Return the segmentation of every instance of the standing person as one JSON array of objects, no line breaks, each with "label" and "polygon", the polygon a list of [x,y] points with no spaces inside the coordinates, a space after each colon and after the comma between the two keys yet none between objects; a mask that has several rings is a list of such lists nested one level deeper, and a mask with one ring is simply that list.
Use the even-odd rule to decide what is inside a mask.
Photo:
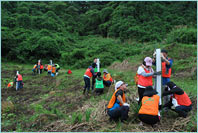
[{"label": "standing person", "polygon": [[60,70],[60,66],[57,64],[55,64],[56,70],[56,75],[58,75],[58,71]]},{"label": "standing person", "polygon": [[52,64],[48,64],[48,68],[47,66],[48,70],[48,75],[51,75],[52,69]]},{"label": "standing person", "polygon": [[101,73],[99,72],[98,71],[97,75],[95,87],[95,90],[96,94],[100,95],[101,94],[103,93],[104,89],[103,78],[101,77]]},{"label": "standing person", "polygon": [[15,81],[18,87],[17,90],[24,88],[23,87],[23,82],[22,75],[21,74],[17,74],[15,78]]},{"label": "standing person", "polygon": [[181,116],[185,118],[186,117],[188,112],[192,110],[192,103],[190,99],[186,93],[185,91],[184,91],[180,88],[174,83],[170,81],[170,82],[167,83],[167,89],[164,89],[168,91],[163,92],[163,95],[161,96],[174,95],[169,99],[170,101],[166,104],[163,106],[166,107],[171,108],[171,109],[179,114],[179,116]]},{"label": "standing person", "polygon": [[52,66],[51,76],[54,77],[56,72],[56,68],[54,64]]},{"label": "standing person", "polygon": [[[173,60],[170,58],[168,58],[168,51],[164,49],[162,50],[161,50],[162,66],[162,78],[163,92],[165,91],[165,86],[169,81],[170,83],[170,79],[172,70],[171,66],[172,68]],[[166,104],[170,98],[169,96],[165,96],[163,99],[163,104]],[[153,55],[154,57],[153,61],[154,65],[156,64],[155,55],[155,54]]]},{"label": "standing person", "polygon": [[96,62],[97,64],[97,58],[95,58],[93,63],[95,63],[96,67],[94,69],[95,76],[92,77],[92,92],[94,89],[94,85],[96,81],[97,71],[98,66],[97,66]]},{"label": "standing person", "polygon": [[160,97],[157,95],[155,94],[157,94],[156,90],[154,90],[152,86],[148,86],[148,88],[147,86],[144,92],[143,97],[141,102],[142,102],[138,115],[139,119],[143,122],[148,124],[153,125],[160,121],[159,106],[159,101]]},{"label": "standing person", "polygon": [[137,71],[138,77],[138,86],[137,84],[138,88],[139,100],[138,102],[139,106],[143,97],[143,93],[144,93],[146,87],[151,86],[153,86],[152,76],[155,75],[161,74],[159,73],[161,72],[155,73],[154,72],[151,66],[152,66],[152,58],[148,57],[146,57],[143,61],[142,65],[140,66],[139,67]]},{"label": "standing person", "polygon": [[109,102],[107,108],[107,113],[110,117],[111,120],[118,120],[120,117],[122,122],[128,118],[128,113],[130,105],[127,103],[126,102],[125,96],[125,92],[127,88],[125,83],[122,81],[118,81],[115,86],[115,90],[116,90],[113,94],[110,101]]},{"label": "standing person", "polygon": [[108,87],[112,84],[113,80],[110,74],[111,73],[107,73],[109,72],[105,69],[103,71],[104,76],[103,74],[103,81],[104,85]]},{"label": "standing person", "polygon": [[40,63],[40,74],[41,74],[44,67],[43,66],[41,62]]},{"label": "standing person", "polygon": [[84,74],[84,80],[85,84],[83,93],[84,95],[87,89],[87,95],[89,93],[90,85],[90,78],[94,76],[95,76],[94,69],[96,67],[96,63],[92,63],[92,66],[90,66],[87,68],[85,73]]}]

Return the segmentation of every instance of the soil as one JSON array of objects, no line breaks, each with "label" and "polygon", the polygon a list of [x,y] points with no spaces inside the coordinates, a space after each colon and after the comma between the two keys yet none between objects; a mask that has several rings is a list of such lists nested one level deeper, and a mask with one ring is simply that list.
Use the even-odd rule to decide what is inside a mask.
[{"label": "soil", "polygon": [[[16,91],[15,88],[2,88],[1,95],[3,101],[7,101],[10,97],[16,109],[12,112],[16,115],[15,122],[11,125],[4,127],[2,127],[2,131],[15,131],[17,127],[17,123],[21,124],[23,129],[26,129],[26,131],[53,132],[84,132],[107,131],[111,131],[111,129],[115,130],[119,126],[118,122],[113,122],[109,121],[109,118],[105,109],[108,102],[107,100],[100,100],[96,105],[89,101],[89,97],[82,95],[82,88],[81,82],[84,82],[80,79],[77,79],[73,76],[67,77],[69,78],[68,82],[48,76],[44,76],[38,80],[37,78],[30,73],[27,73],[26,76],[32,76],[31,80],[26,80],[25,84],[23,89]],[[137,113],[133,111],[132,107],[129,112],[129,118],[127,123],[122,123],[122,130],[132,132],[169,132],[182,131],[194,116],[197,109],[197,97],[193,97],[192,100],[193,105],[193,109],[186,118],[182,118],[171,112],[166,113],[162,115],[160,123],[156,125],[152,126],[144,124],[144,126],[140,125],[140,122],[137,116]],[[29,117],[34,115],[34,110],[30,109],[28,105],[35,103],[44,103],[43,106],[46,110],[52,110],[51,105],[58,100],[59,104],[54,107],[59,110],[63,113],[69,115],[76,111],[81,112],[84,114],[88,108],[94,108],[94,110],[91,114],[89,123],[84,121],[82,123],[70,124],[66,122],[66,120],[59,118],[54,114],[42,114],[37,117],[35,121],[29,123],[24,121],[19,121],[21,115]],[[126,61],[124,61],[120,64],[110,66],[115,69],[124,70],[136,70],[138,66],[133,67]],[[134,93],[130,92],[126,95],[127,101],[132,104],[136,102],[134,97],[136,97]],[[11,77],[16,73],[12,72],[14,71],[2,70],[2,78],[6,78]],[[109,87],[111,88],[107,88],[105,93],[108,93],[108,96],[111,95],[114,90],[114,86]],[[59,89],[60,85],[64,85],[64,89]],[[48,97],[45,98],[41,97],[48,93]],[[190,131],[196,131],[197,129],[195,128]],[[62,96],[58,96],[58,94],[62,94]],[[67,83],[67,85],[63,84]]]}]

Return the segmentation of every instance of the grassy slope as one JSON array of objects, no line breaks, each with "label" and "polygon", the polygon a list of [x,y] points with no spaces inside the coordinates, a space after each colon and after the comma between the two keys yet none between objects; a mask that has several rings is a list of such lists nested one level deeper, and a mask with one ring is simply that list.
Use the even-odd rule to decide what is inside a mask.
[{"label": "grassy slope", "polygon": [[[59,75],[55,78],[47,77],[46,71],[41,75],[32,76],[31,73],[32,65],[25,65],[2,62],[2,80],[1,78],[2,85],[2,101],[12,101],[15,106],[15,111],[8,111],[2,114],[2,131],[119,131],[130,131],[134,132],[143,131],[196,131],[197,129],[196,123],[197,119],[196,117],[197,85],[196,79],[191,79],[191,75],[188,75],[192,67],[196,66],[196,62],[194,61],[195,47],[197,46],[189,45],[172,44],[166,45],[151,45],[145,44],[137,47],[145,49],[140,53],[142,56],[138,55],[128,58],[130,69],[111,69],[112,67],[107,68],[113,76],[115,80],[122,80],[129,84],[129,89],[130,93],[127,94],[128,99],[131,106],[129,114],[129,119],[127,123],[113,122],[109,122],[108,117],[104,111],[106,105],[111,97],[113,90],[113,86],[110,88],[105,88],[105,94],[98,96],[92,96],[86,97],[82,95],[82,91],[84,83],[83,80],[84,69],[72,70],[73,74],[68,76],[65,69],[61,68]],[[167,48],[171,47],[169,55],[174,59],[174,64],[173,68],[175,72],[173,73],[172,80],[187,92],[191,98],[194,104],[193,109],[187,118],[178,118],[174,112],[169,111],[168,113],[162,112],[162,119],[159,125],[155,127],[145,126],[140,126],[137,117],[138,107],[136,102],[134,99],[137,95],[137,89],[134,84],[133,79],[139,64],[141,64],[141,60],[146,56],[152,55],[153,49],[160,46],[163,48]],[[24,89],[18,92],[14,91],[14,89],[6,89],[7,83],[13,79],[15,70],[19,70],[23,76],[24,82]],[[181,56],[185,54],[185,58]],[[180,76],[176,74],[181,73]],[[185,75],[187,76],[182,76],[181,74]]]}]

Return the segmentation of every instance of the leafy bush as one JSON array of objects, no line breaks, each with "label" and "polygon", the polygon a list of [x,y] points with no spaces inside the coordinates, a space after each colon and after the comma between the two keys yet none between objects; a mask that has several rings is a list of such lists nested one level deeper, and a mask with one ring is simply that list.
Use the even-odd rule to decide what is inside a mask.
[{"label": "leafy bush", "polygon": [[182,28],[173,29],[167,36],[167,43],[171,43],[175,42],[189,44],[196,44],[197,40],[197,29],[195,28],[181,27]]}]

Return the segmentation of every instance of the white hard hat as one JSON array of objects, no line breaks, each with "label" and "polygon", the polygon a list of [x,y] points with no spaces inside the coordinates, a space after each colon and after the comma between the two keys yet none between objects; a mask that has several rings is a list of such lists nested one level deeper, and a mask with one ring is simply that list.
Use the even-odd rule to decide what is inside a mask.
[{"label": "white hard hat", "polygon": [[125,82],[122,81],[118,81],[115,85],[115,92],[117,89],[118,88]]}]

